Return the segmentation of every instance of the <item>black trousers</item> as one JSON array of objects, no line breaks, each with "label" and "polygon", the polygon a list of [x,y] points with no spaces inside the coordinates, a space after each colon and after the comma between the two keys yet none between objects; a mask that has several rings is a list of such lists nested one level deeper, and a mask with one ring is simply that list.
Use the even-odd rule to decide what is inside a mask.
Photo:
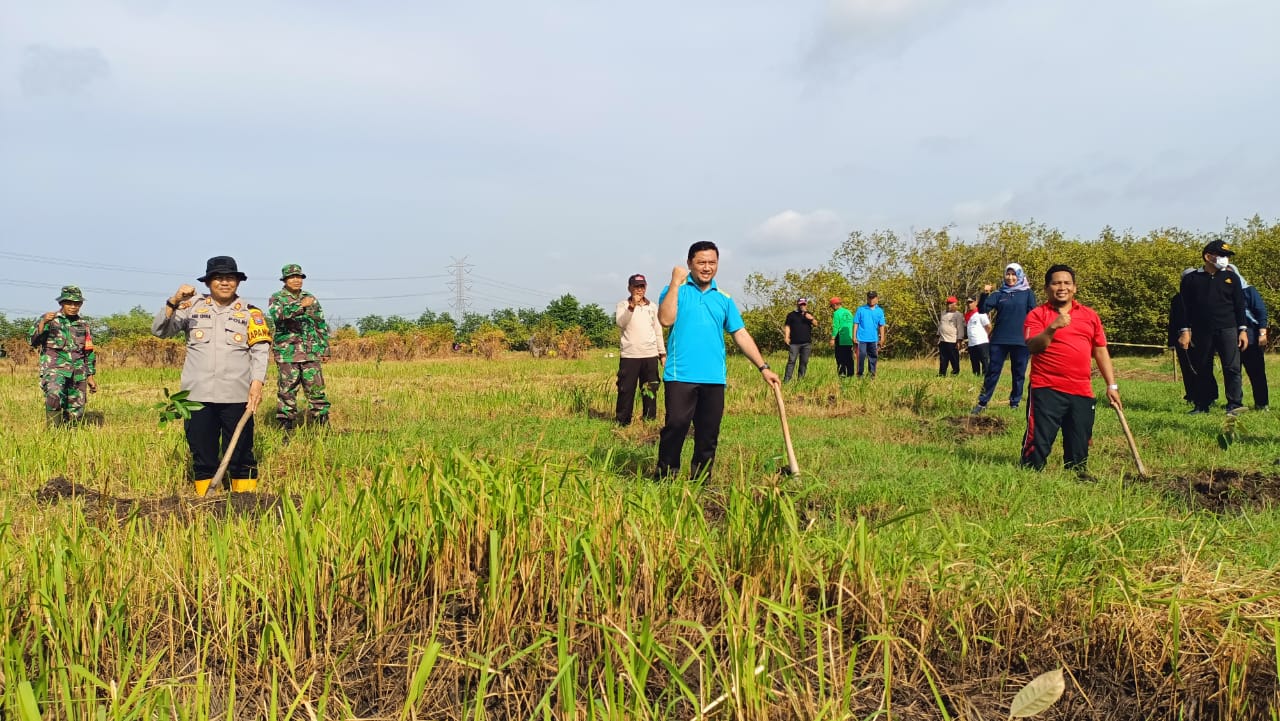
[{"label": "black trousers", "polygon": [[847,346],[836,344],[834,348],[838,375],[842,377],[846,377],[854,375],[854,366],[853,345]]},{"label": "black trousers", "polygon": [[1269,405],[1269,391],[1267,385],[1265,365],[1265,351],[1251,339],[1249,347],[1241,353],[1241,359],[1244,370],[1249,379],[1255,406],[1261,408]]},{"label": "black trousers", "polygon": [[1213,357],[1216,352],[1221,362],[1226,399],[1228,408],[1243,406],[1243,395],[1240,351],[1238,345],[1238,331],[1232,327],[1197,334],[1193,330],[1191,347],[1187,350],[1195,379],[1195,390],[1194,403],[1197,408],[1208,409],[1217,397],[1216,381],[1212,373]]},{"label": "black trousers", "polygon": [[[1173,348],[1179,367],[1184,387],[1184,401],[1195,402],[1197,397],[1197,374],[1191,363],[1189,350],[1183,350],[1180,346],[1175,344]],[[1209,378],[1209,383],[1212,389],[1210,405],[1218,400],[1218,387],[1211,358],[1207,370]]]},{"label": "black trousers", "polygon": [[1070,470],[1082,470],[1086,467],[1094,422],[1096,402],[1093,397],[1073,395],[1047,388],[1032,388],[1029,395],[1027,415],[1027,428],[1022,447],[1021,465],[1039,470],[1044,468],[1055,438],[1061,428],[1063,441],[1064,467]]},{"label": "black trousers", "polygon": [[939,376],[946,375],[946,370],[949,365],[953,376],[959,374],[959,352],[958,343],[954,342],[939,342],[938,346],[939,352]]},{"label": "black trousers", "polygon": [[659,386],[658,365],[659,360],[657,356],[645,358],[620,358],[617,381],[618,394],[615,412],[615,421],[621,425],[628,425],[632,422],[636,389],[638,384],[642,384],[641,392],[642,416],[643,420],[655,420],[657,407],[656,394]]},{"label": "black trousers", "polygon": [[718,437],[724,408],[725,384],[704,384],[670,381],[664,384],[666,420],[660,434],[656,474],[659,478],[674,477],[680,469],[682,448],[691,422],[694,427],[694,445],[691,463],[691,477],[709,479],[718,443]]},{"label": "black trousers", "polygon": [[968,347],[968,352],[973,374],[980,377],[984,377],[987,371],[990,359],[990,347],[989,342],[977,345],[972,345]]},{"label": "black trousers", "polygon": [[[246,408],[246,403],[206,403],[203,408],[193,412],[190,419],[184,422],[185,434],[193,460],[193,480],[207,480],[213,477],[221,460],[221,456]],[[228,476],[233,479],[252,479],[258,476],[256,460],[253,451],[255,418],[250,418],[244,426],[228,467]]]}]

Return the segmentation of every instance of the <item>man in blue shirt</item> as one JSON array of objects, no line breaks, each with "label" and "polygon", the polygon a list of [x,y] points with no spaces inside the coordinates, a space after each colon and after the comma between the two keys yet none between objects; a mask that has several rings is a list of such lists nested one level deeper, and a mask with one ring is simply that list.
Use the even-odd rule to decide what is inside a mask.
[{"label": "man in blue shirt", "polygon": [[709,479],[715,455],[724,407],[724,396],[727,373],[724,334],[729,333],[742,352],[758,369],[768,384],[780,388],[780,380],[765,361],[746,328],[734,301],[717,287],[714,278],[718,270],[718,249],[713,242],[699,241],[690,246],[686,266],[673,268],[670,284],[660,295],[658,314],[660,324],[671,329],[667,342],[668,357],[664,372],[665,423],[660,434],[656,474],[660,479],[674,476],[680,468],[682,448],[691,422],[694,426],[694,446],[691,471],[692,478]]},{"label": "man in blue shirt", "polygon": [[884,343],[886,322],[883,309],[878,307],[878,293],[872,291],[867,293],[867,302],[858,308],[854,316],[854,337],[857,342],[857,377],[862,378],[864,371],[864,366],[868,366],[869,376],[876,377],[879,347]]}]

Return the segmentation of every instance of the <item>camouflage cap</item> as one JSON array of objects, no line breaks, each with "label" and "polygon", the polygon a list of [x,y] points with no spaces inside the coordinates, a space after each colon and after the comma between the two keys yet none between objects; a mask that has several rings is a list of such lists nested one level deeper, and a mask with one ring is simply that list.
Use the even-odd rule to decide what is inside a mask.
[{"label": "camouflage cap", "polygon": [[305,279],[306,275],[304,274],[300,265],[291,263],[283,266],[281,272],[281,279],[282,281],[291,276],[299,276]]},{"label": "camouflage cap", "polygon": [[62,287],[60,294],[56,300],[58,303],[69,302],[83,303],[84,299],[81,290],[78,286],[70,285]]}]

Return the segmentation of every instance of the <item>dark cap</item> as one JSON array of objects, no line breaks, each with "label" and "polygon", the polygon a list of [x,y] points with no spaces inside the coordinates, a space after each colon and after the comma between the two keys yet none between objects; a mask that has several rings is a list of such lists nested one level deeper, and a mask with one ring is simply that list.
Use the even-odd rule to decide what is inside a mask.
[{"label": "dark cap", "polygon": [[647,282],[645,276],[641,274],[634,274],[628,278],[628,286],[631,287],[647,286]]},{"label": "dark cap", "polygon": [[1220,256],[1229,257],[1234,255],[1235,253],[1231,248],[1230,244],[1221,239],[1217,239],[1207,244],[1202,251],[1202,255],[1209,253]]},{"label": "dark cap", "polygon": [[79,286],[70,285],[62,287],[56,302],[60,303],[64,302],[83,303],[83,295]]},{"label": "dark cap", "polygon": [[286,280],[290,277],[297,276],[304,279],[307,277],[299,264],[287,264],[282,267],[281,276],[282,281]]},{"label": "dark cap", "polygon": [[797,305],[807,305],[808,303],[807,298],[803,297],[801,297],[796,300]]},{"label": "dark cap", "polygon": [[239,281],[243,281],[247,280],[247,276],[243,273],[239,271],[235,259],[229,256],[216,256],[208,259],[205,274],[197,279],[197,281],[204,283],[213,275],[232,274],[236,275]]}]

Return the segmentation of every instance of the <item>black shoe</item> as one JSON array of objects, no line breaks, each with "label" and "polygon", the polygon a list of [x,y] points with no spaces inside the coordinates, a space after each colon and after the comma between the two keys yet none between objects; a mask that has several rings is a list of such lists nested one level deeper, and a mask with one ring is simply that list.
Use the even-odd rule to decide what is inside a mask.
[{"label": "black shoe", "polygon": [[316,426],[322,428],[327,428],[329,424],[329,416],[326,414],[322,415],[312,417],[312,423]]},{"label": "black shoe", "polygon": [[295,428],[295,423],[294,419],[290,418],[286,418],[282,419],[279,419],[280,428],[287,433],[292,432]]},{"label": "black shoe", "polygon": [[1245,412],[1248,409],[1242,405],[1238,405],[1236,406],[1230,406],[1226,408],[1226,414],[1230,416],[1236,416]]},{"label": "black shoe", "polygon": [[1189,411],[1187,415],[1199,415],[1208,414],[1209,410],[1206,408],[1197,407]]}]

